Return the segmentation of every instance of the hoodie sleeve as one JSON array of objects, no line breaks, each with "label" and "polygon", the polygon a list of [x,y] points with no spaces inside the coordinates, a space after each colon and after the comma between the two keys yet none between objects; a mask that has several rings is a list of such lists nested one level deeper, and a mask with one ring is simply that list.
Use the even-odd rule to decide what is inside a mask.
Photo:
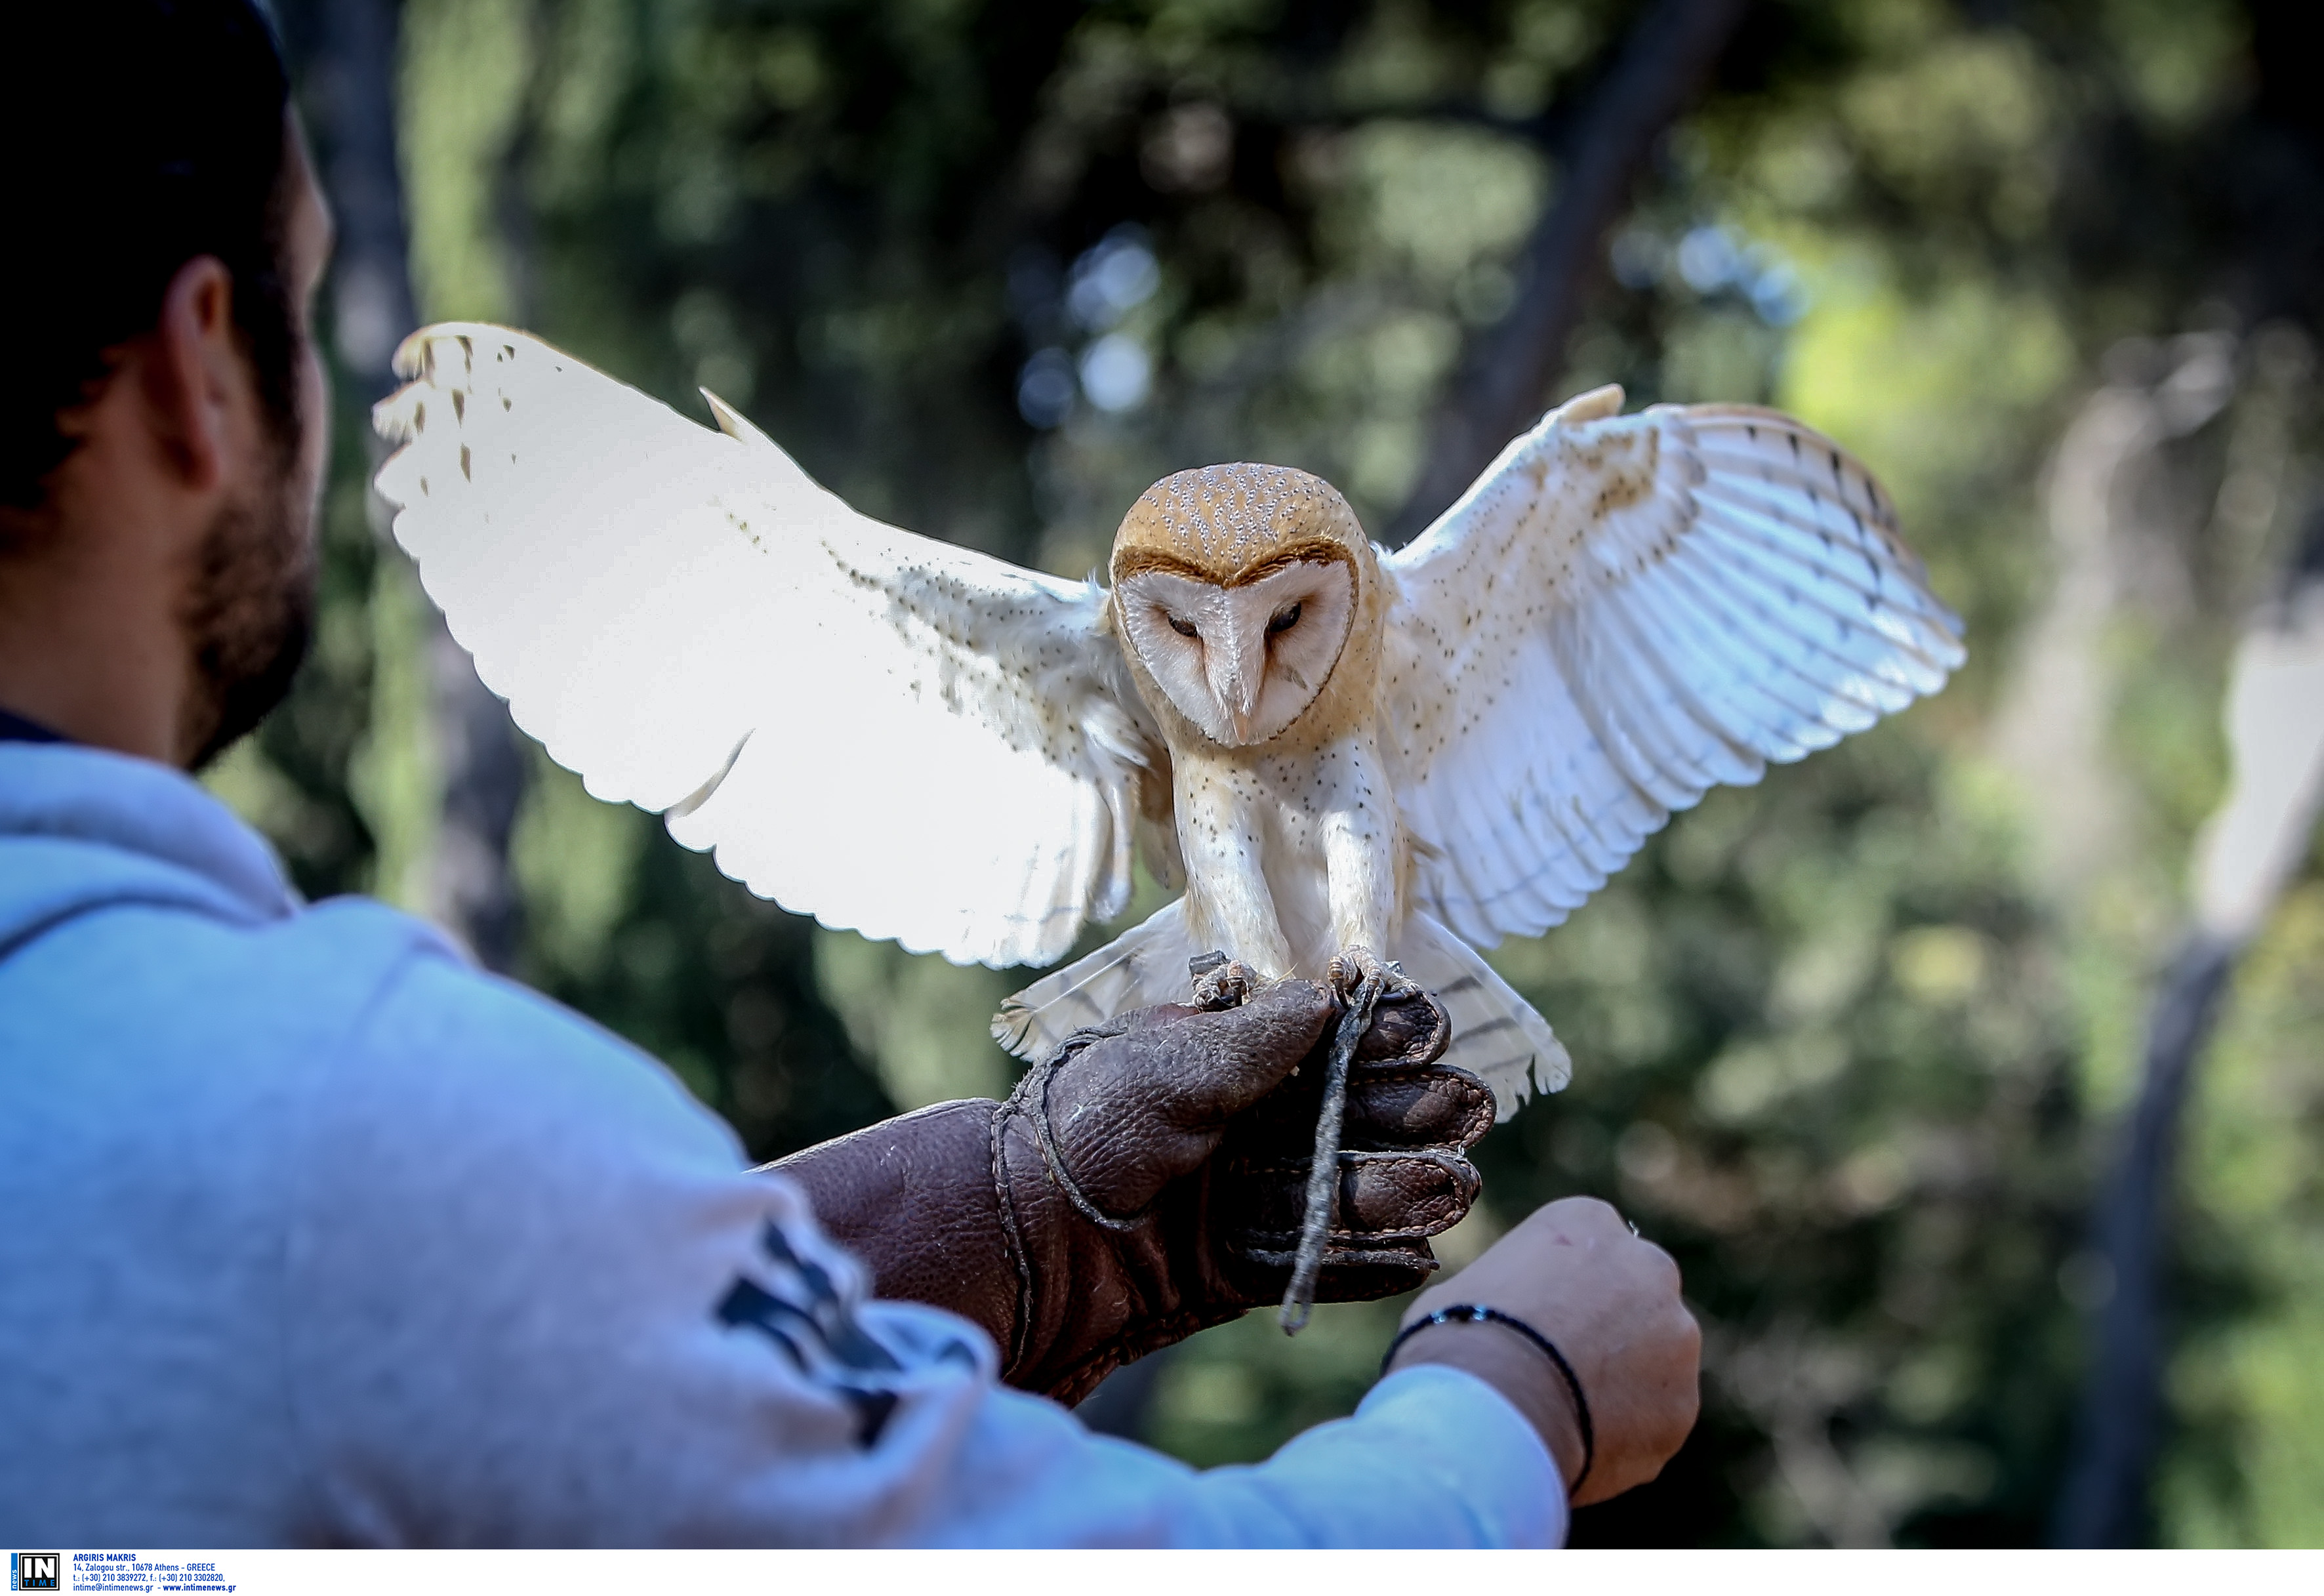
[{"label": "hoodie sleeve", "polygon": [[1484,1383],[1446,1369],[1406,1370],[1378,1387],[1354,1417],[1310,1431],[1258,1466],[1198,1472],[1141,1447],[1091,1435],[1062,1407],[997,1385],[991,1343],[967,1323],[923,1305],[865,1300],[862,1270],[818,1232],[800,1193],[779,1176],[745,1171],[733,1136],[657,1064],[566,1010],[431,951],[397,966],[342,1056],[317,1073],[294,1184],[281,1295],[287,1400],[312,1485],[312,1539],[357,1545],[1548,1545],[1563,1536],[1565,1508],[1553,1462],[1527,1425]]}]

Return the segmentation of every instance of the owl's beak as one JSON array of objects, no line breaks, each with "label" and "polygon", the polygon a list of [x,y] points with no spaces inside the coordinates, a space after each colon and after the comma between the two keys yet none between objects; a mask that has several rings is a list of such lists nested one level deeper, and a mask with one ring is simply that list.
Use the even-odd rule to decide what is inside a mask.
[{"label": "owl's beak", "polygon": [[1238,591],[1224,595],[1218,621],[1206,633],[1204,659],[1209,687],[1239,745],[1249,743],[1268,664],[1265,628],[1269,612]]},{"label": "owl's beak", "polygon": [[1231,693],[1222,697],[1237,742],[1245,743],[1250,742],[1261,683],[1258,677],[1245,678],[1239,674],[1232,682]]},{"label": "owl's beak", "polygon": [[1221,650],[1213,654],[1216,664],[1211,684],[1217,701],[1225,713],[1238,743],[1248,742],[1263,678],[1260,673],[1245,670],[1239,650]]}]

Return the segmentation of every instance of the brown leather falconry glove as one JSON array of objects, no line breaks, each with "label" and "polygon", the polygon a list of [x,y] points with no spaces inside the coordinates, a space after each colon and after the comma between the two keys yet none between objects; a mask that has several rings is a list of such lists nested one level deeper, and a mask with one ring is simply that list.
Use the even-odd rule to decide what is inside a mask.
[{"label": "brown leather falconry glove", "polygon": [[[1070,1038],[1054,1058],[1032,1069],[1006,1103],[978,1100],[936,1105],[798,1153],[774,1167],[806,1188],[823,1227],[871,1267],[879,1295],[944,1306],[981,1324],[1002,1350],[1005,1379],[1068,1403],[1079,1402],[1112,1369],[1283,1295],[1299,1229],[1330,1029],[1340,1005],[1324,987],[1290,979],[1220,1011],[1167,1005],[1131,1012]],[[1412,1288],[1437,1267],[1426,1241],[1467,1213],[1480,1183],[1464,1152],[1493,1122],[1491,1094],[1472,1075],[1438,1062],[1451,1036],[1444,1011],[1424,996],[1380,1002],[1351,1072],[1338,1196],[1318,1300],[1367,1300]]]}]

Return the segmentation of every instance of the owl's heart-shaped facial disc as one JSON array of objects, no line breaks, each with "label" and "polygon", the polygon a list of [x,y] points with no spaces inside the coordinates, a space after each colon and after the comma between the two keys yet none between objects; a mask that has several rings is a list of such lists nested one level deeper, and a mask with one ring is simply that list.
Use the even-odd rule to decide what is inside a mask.
[{"label": "owl's heart-shaped facial disc", "polygon": [[1292,561],[1248,582],[1222,586],[1165,569],[1139,570],[1121,579],[1117,596],[1130,646],[1175,706],[1208,737],[1229,747],[1265,743],[1289,727],[1319,695],[1346,642],[1355,602],[1352,576],[1343,560]]}]

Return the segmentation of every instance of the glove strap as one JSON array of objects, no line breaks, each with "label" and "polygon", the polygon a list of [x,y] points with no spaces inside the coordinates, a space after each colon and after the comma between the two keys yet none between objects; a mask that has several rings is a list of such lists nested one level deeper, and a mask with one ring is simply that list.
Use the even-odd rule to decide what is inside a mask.
[{"label": "glove strap", "polygon": [[1056,1141],[1047,1101],[1048,1087],[1057,1072],[1086,1047],[1120,1032],[1122,1027],[1092,1027],[1070,1035],[1049,1058],[1035,1066],[1019,1082],[995,1120],[996,1168],[999,1158],[999,1125],[1013,1112],[1029,1122],[1050,1178],[1081,1216],[1107,1231],[1121,1234],[1139,1229],[1147,1216],[1143,1213],[1124,1218],[1106,1213],[1085,1194],[1066,1167]]},{"label": "glove strap", "polygon": [[1007,1148],[1010,1121],[1021,1118],[1029,1127],[1049,1181],[1084,1218],[1105,1231],[1119,1233],[1142,1230],[1147,1217],[1143,1213],[1126,1219],[1106,1213],[1086,1195],[1066,1167],[1053,1130],[1047,1100],[1048,1088],[1056,1073],[1084,1049],[1126,1029],[1117,1022],[1079,1030],[1068,1037],[1052,1056],[1033,1066],[993,1113],[990,1128],[991,1167],[1005,1246],[1017,1275],[1018,1302],[1004,1378],[1024,1369],[1038,1306],[1037,1284],[1016,1204]]},{"label": "glove strap", "polygon": [[1030,1261],[1018,1217],[1006,1158],[1005,1140],[1008,1122],[1016,1111],[1013,1099],[1001,1105],[991,1119],[989,1132],[991,1167],[1005,1250],[1018,1278],[1017,1307],[1011,1330],[1006,1370],[1014,1370],[1022,1365],[1034,1310],[1035,1287]]},{"label": "glove strap", "polygon": [[1404,1327],[1389,1343],[1379,1368],[1385,1378],[1397,1352],[1414,1335],[1431,1327],[1456,1324],[1499,1324],[1517,1333],[1545,1354],[1562,1376],[1572,1396],[1582,1452],[1582,1465],[1569,1487],[1569,1495],[1578,1492],[1594,1463],[1594,1426],[1591,1410],[1576,1371],[1553,1342],[1525,1321],[1489,1305],[1465,1304],[1441,1308]]}]

